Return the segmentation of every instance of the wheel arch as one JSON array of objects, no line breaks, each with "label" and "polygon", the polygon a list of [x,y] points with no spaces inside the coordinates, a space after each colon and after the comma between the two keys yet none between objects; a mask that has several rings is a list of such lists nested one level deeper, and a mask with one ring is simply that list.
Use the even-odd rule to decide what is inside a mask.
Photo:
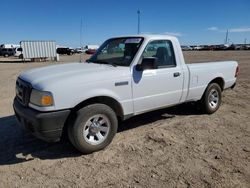
[{"label": "wheel arch", "polygon": [[77,111],[85,106],[92,104],[99,103],[104,104],[108,106],[113,109],[117,116],[119,117],[123,117],[123,109],[121,105],[117,100],[112,97],[106,96],[95,96],[97,97],[92,97],[85,100],[76,105],[73,109],[73,111]]},{"label": "wheel arch", "polygon": [[63,129],[63,135],[62,135],[65,139],[67,136],[67,131],[68,127],[72,125],[76,118],[77,111],[84,107],[89,105],[98,103],[107,105],[108,106],[113,109],[118,119],[124,119],[124,114],[122,106],[117,100],[112,97],[106,96],[96,96],[84,100],[71,109],[71,111],[66,120]]},{"label": "wheel arch", "polygon": [[215,78],[209,82],[204,90],[200,100],[202,100],[205,94],[208,87],[211,83],[217,83],[220,87],[222,92],[224,89],[225,82],[224,79],[221,77],[217,77]]},{"label": "wheel arch", "polygon": [[[224,83],[225,85],[223,78],[221,77],[217,77],[215,78],[209,82],[201,98],[198,103],[203,112],[208,113],[206,114],[211,114],[217,111],[220,105],[221,101],[221,92],[222,92],[224,88]],[[219,103],[218,101],[217,107],[213,108],[209,107],[208,105],[209,101],[208,103],[209,97],[207,91],[209,91],[210,85],[210,84],[214,84],[214,83],[218,84],[218,85],[220,89],[220,91],[218,91],[220,96],[219,99]]]},{"label": "wheel arch", "polygon": [[225,82],[223,78],[221,77],[217,77],[215,78],[209,82],[207,86],[212,83],[217,83],[220,87],[222,92],[224,90]]}]

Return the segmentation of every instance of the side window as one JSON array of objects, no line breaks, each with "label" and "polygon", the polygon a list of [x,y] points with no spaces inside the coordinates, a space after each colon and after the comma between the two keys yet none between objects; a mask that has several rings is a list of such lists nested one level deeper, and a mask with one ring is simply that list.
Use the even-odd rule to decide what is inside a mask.
[{"label": "side window", "polygon": [[150,42],[145,49],[142,56],[144,57],[142,58],[149,57],[155,57],[156,59],[157,64],[158,68],[160,68],[175,67],[176,65],[175,55],[174,52],[172,42],[168,40],[157,40]]}]

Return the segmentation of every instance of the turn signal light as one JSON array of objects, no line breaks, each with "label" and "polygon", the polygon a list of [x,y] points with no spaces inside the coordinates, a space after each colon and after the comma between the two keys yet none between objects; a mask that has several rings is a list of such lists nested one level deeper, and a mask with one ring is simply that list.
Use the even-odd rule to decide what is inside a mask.
[{"label": "turn signal light", "polygon": [[41,104],[45,106],[48,106],[53,104],[53,101],[52,96],[48,96],[44,95],[46,96],[42,96],[41,100]]}]

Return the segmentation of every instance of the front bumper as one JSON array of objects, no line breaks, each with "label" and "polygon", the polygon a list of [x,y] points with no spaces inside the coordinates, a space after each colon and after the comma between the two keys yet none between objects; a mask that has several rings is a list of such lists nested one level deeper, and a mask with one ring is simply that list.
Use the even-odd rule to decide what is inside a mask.
[{"label": "front bumper", "polygon": [[40,112],[29,107],[26,107],[20,104],[17,100],[18,99],[14,99],[13,107],[15,112],[15,114],[19,122],[35,136],[39,138],[48,142],[55,142],[60,140],[62,133],[63,127],[68,116],[70,112],[70,110],[65,110],[49,112]]}]

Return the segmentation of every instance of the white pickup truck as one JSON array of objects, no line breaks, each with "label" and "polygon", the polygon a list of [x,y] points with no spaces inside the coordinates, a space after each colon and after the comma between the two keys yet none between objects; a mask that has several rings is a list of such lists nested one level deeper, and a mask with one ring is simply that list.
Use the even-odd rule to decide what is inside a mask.
[{"label": "white pickup truck", "polygon": [[104,42],[94,55],[84,63],[72,63],[33,69],[20,74],[16,82],[16,95],[13,106],[17,119],[36,136],[44,140],[53,142],[60,140],[63,131],[66,131],[72,144],[80,151],[84,153],[90,153],[105,148],[112,140],[117,131],[118,123],[118,119],[123,120],[142,113],[183,103],[197,101],[204,112],[210,114],[215,112],[219,107],[221,103],[221,92],[226,89],[234,87],[239,70],[237,62],[233,61],[203,63],[191,64],[185,64],[181,48],[178,41],[175,37],[163,35],[140,35],[136,36],[131,36],[112,38]]}]

